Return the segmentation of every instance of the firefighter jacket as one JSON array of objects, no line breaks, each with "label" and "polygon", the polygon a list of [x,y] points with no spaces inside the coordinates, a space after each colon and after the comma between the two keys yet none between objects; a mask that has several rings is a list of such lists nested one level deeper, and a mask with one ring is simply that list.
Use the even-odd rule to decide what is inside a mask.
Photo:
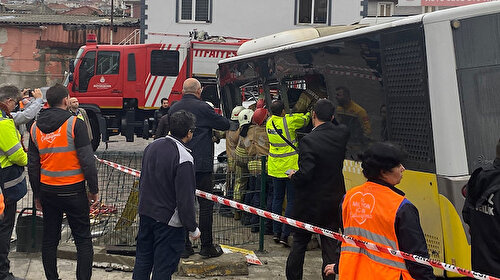
[{"label": "firefighter jacket", "polygon": [[249,145],[247,149],[248,155],[250,159],[248,163],[248,169],[251,174],[255,176],[260,174],[262,169],[262,163],[261,156],[268,156],[269,152],[269,140],[267,134],[265,125],[257,126],[259,125],[252,125],[248,131]]},{"label": "firefighter jacket", "polygon": [[240,129],[239,129],[235,131],[226,131],[226,153],[228,161],[228,167],[229,171],[234,171],[234,167],[235,163],[234,161],[235,155],[236,145],[237,147],[239,137]]},{"label": "firefighter jacket", "polygon": [[21,137],[15,126],[14,120],[9,117],[8,113],[1,109],[0,122],[0,130],[3,134],[0,138],[0,157],[1,177],[2,193],[0,193],[0,213],[3,213],[4,205],[4,199],[3,192],[7,189],[16,185],[26,180],[23,172],[23,168],[20,168],[27,164],[27,155],[21,143]]},{"label": "firefighter jacket", "polygon": [[491,166],[477,169],[472,175],[467,184],[467,194],[463,211],[464,221],[470,226],[471,242],[472,270],[500,278],[500,240],[498,237],[500,234],[500,158],[496,158]]},{"label": "firefighter jacket", "polygon": [[29,146],[29,157],[28,172],[30,179],[31,186],[34,192],[35,197],[38,197],[40,190],[53,193],[62,194],[70,194],[85,191],[85,181],[87,182],[88,188],[91,193],[98,193],[97,170],[95,164],[95,160],[88,135],[85,123],[80,119],[72,115],[69,111],[58,108],[50,108],[41,112],[37,120],[31,127],[31,134]]},{"label": "firefighter jacket", "polygon": [[296,130],[305,126],[309,123],[310,117],[310,113],[303,114],[298,113],[294,114],[287,114],[283,117],[272,115],[266,123],[266,129],[270,145],[268,161],[268,175],[278,178],[285,178],[288,176],[284,173],[290,169],[298,170],[298,152],[283,140],[280,134],[295,146],[297,146]]},{"label": "firefighter jacket", "polygon": [[[416,209],[405,197],[403,192],[383,182],[376,182],[368,181],[362,185],[349,190],[345,196],[342,205],[342,221],[344,234],[360,240],[374,243],[380,246],[393,248],[412,254],[417,254],[428,258],[428,252]],[[418,264],[409,265],[406,261],[393,255],[357,247],[343,241],[341,249],[339,265],[339,279],[386,279],[391,280],[406,279],[435,279],[431,268]],[[417,245],[419,250],[414,250]]]}]

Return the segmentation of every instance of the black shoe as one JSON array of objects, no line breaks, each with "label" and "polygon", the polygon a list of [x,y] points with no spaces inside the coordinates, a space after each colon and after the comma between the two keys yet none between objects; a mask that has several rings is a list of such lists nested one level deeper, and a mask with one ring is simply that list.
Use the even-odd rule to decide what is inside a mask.
[{"label": "black shoe", "polygon": [[181,254],[181,258],[185,259],[191,257],[189,256],[194,255],[194,251],[193,248],[185,248],[183,252]]},{"label": "black shoe", "polygon": [[284,247],[289,248],[287,247],[291,247],[290,246],[288,242],[288,237],[284,237],[280,239],[279,242],[280,243],[284,245]]},{"label": "black shoe", "polygon": [[280,242],[280,235],[278,234],[274,234],[273,237],[273,241],[277,244],[281,243]]},{"label": "black shoe", "polygon": [[210,245],[212,246],[202,248],[199,254],[204,258],[212,258],[221,256],[223,253],[222,249],[220,246],[216,245]]}]

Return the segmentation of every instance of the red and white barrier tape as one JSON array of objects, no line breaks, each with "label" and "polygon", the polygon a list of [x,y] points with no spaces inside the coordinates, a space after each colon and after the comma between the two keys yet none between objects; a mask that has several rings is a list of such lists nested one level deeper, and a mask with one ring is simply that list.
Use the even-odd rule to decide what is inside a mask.
[{"label": "red and white barrier tape", "polygon": [[[385,253],[418,263],[452,272],[477,279],[486,280],[500,280],[500,278],[498,278],[469,270],[457,267],[453,265],[442,262],[436,261],[416,255],[406,253],[401,251],[360,240],[306,223],[298,221],[273,213],[218,196],[198,190],[196,190],[196,195],[203,198],[250,213],[302,229],[329,237],[362,248]],[[96,157],[98,161],[131,175],[139,177],[141,172],[115,163],[100,159]]]}]

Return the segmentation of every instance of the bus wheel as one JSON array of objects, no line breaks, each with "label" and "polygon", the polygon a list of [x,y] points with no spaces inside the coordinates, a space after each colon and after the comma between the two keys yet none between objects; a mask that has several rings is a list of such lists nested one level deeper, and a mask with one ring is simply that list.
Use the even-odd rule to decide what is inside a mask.
[{"label": "bus wheel", "polygon": [[99,126],[97,118],[95,115],[93,115],[89,117],[92,131],[92,137],[91,144],[93,151],[96,151],[100,143],[101,139],[101,135]]}]

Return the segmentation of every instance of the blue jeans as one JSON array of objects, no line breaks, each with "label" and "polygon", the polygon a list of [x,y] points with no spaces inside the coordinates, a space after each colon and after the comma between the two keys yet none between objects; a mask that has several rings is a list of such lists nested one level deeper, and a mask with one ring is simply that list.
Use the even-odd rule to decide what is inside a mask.
[{"label": "blue jeans", "polygon": [[184,248],[184,228],[173,227],[144,215],[140,215],[140,219],[139,230],[137,238],[136,257],[133,275],[133,279],[137,280],[150,279],[151,272],[153,271],[152,280],[171,279],[172,275],[177,269],[181,254]]},{"label": "blue jeans", "polygon": [[[272,212],[277,214],[282,215],[282,211],[285,193],[286,191],[287,199],[287,205],[285,211],[285,217],[290,217],[293,207],[294,199],[294,194],[293,185],[288,178],[278,178],[272,177],[273,187],[273,193]],[[286,238],[290,235],[290,231],[291,227],[285,224],[279,222],[273,221],[273,234],[282,236],[280,238]]]}]

